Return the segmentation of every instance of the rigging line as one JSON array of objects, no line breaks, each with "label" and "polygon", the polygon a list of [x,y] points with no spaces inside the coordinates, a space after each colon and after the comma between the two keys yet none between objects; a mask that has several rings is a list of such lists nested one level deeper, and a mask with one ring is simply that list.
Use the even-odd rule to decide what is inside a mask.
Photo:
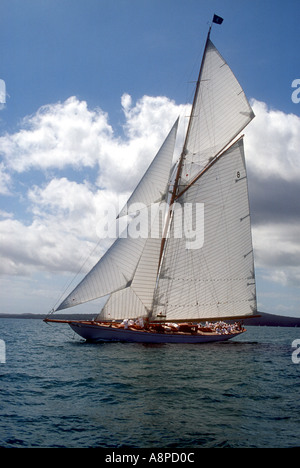
[{"label": "rigging line", "polygon": [[[71,330],[67,331],[65,330],[67,329],[60,328],[59,331],[61,334],[62,335],[68,338],[70,338],[70,334]],[[51,329],[51,331],[54,331],[54,327],[55,329],[55,333],[57,334],[58,329],[59,328],[55,327],[55,324],[48,321],[45,321],[46,325],[48,325]],[[75,332],[73,332],[71,336],[72,336],[72,340],[75,340]]]}]

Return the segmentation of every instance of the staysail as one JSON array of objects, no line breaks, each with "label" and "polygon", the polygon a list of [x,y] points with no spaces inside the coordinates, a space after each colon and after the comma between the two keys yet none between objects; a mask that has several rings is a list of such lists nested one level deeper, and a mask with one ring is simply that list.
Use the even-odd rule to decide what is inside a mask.
[{"label": "staysail", "polygon": [[120,212],[118,217],[134,212],[135,203],[142,204],[148,207],[153,203],[157,203],[165,199],[166,192],[170,174],[170,170],[174,149],[179,119],[179,117],[173,126],[173,128],[163,144],[157,156],[153,160],[148,169],[132,194],[129,198],[126,204]]},{"label": "staysail", "polygon": [[[119,320],[140,317],[149,317],[153,307],[153,298],[156,285],[158,269],[159,257],[161,242],[161,236],[152,238],[149,232],[149,236],[146,242],[143,251],[132,280],[126,288],[112,293],[96,320],[108,320],[112,319]],[[160,214],[160,210],[158,206],[157,215],[154,219],[154,225],[159,222]],[[166,206],[162,205],[163,211],[165,211]],[[163,226],[160,227],[160,234],[163,230]]]},{"label": "staysail", "polygon": [[[147,241],[147,236],[134,238],[123,233],[121,235],[93,268],[59,306],[56,310],[60,310],[64,309],[111,294],[113,292],[126,288],[132,281],[142,255],[145,250],[145,246]],[[137,201],[146,206],[150,203],[155,203],[159,195],[160,200],[167,194],[170,172],[175,144],[178,124],[178,119],[174,125],[158,153],[146,172],[142,181],[137,187],[130,199],[132,203]],[[153,184],[148,176],[148,172],[155,175],[155,180]],[[140,196],[135,196],[136,191]],[[130,223],[128,229],[130,233]],[[135,222],[133,218],[132,223]]]}]

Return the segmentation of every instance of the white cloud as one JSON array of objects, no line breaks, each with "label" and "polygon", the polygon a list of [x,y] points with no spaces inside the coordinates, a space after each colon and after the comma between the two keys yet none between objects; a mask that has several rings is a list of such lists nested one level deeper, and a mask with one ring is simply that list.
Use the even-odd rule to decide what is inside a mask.
[{"label": "white cloud", "polygon": [[[124,205],[125,201],[123,197],[119,197],[117,193],[99,189],[95,190],[88,182],[79,183],[64,178],[54,178],[44,187],[40,187],[36,186],[29,190],[28,195],[28,199],[31,203],[31,212],[33,213],[35,220],[39,220],[40,224],[45,225],[49,225],[51,230],[56,229],[60,232],[73,235],[75,240],[79,243],[85,240],[95,243],[99,241],[97,234],[97,226],[101,221],[104,211],[114,205],[117,212],[119,205]],[[78,243],[75,248],[80,248]]]},{"label": "white cloud", "polygon": [[23,172],[32,168],[43,170],[50,168],[62,169],[67,166],[77,167],[93,167],[97,163],[101,149],[101,142],[112,135],[112,129],[108,123],[106,114],[99,109],[89,110],[86,103],[72,96],[66,102],[43,106],[36,114],[24,118],[21,130],[11,135],[7,134],[0,138],[0,153],[5,159],[7,167],[18,172]]},{"label": "white cloud", "polygon": [[0,222],[1,241],[0,248],[1,261],[0,268],[0,273],[8,275],[27,275],[37,271],[48,271],[57,272],[70,271],[77,272],[84,259],[92,248],[92,243],[89,244],[90,248],[88,249],[88,241],[79,242],[79,239],[71,233],[66,233],[62,230],[50,225],[46,222],[42,223],[36,219],[28,226],[15,219],[7,219]]},{"label": "white cloud", "polygon": [[123,94],[122,103],[125,119],[123,139],[116,135],[108,122],[108,115],[100,109],[89,110],[85,101],[80,101],[75,97],[71,97],[64,102],[43,106],[37,113],[23,119],[22,127],[18,132],[0,137],[0,152],[5,162],[7,170],[14,171],[21,173],[33,169],[44,171],[48,169],[55,169],[60,170],[70,167],[77,169],[88,168],[95,168],[98,174],[98,185],[102,188],[119,191],[132,189],[132,182],[148,165],[179,114],[184,113],[185,106],[178,106],[172,101],[165,97],[151,97],[145,96],[132,107],[132,100],[128,94]]},{"label": "white cloud", "polygon": [[256,117],[246,131],[246,156],[250,182],[249,186],[252,212],[252,217],[254,221],[253,235],[255,251],[256,266],[263,271],[264,279],[286,286],[288,285],[300,287],[300,207],[299,203],[300,191],[300,118],[293,114],[286,114],[280,111],[271,109],[264,103],[253,100],[252,104]]},{"label": "white cloud", "polygon": [[37,271],[60,272],[87,272],[104,252],[111,241],[99,239],[97,235],[97,226],[105,209],[113,203],[118,207],[119,203],[118,196],[114,193],[102,190],[94,190],[85,182],[81,184],[64,178],[53,178],[45,187],[34,186],[27,194],[29,204],[28,209],[31,214],[32,222],[26,224],[14,219],[10,213],[3,212],[0,228],[1,237],[0,252],[1,259],[0,268],[0,274],[17,275],[28,275]]},{"label": "white cloud", "polygon": [[300,286],[300,219],[298,223],[290,224],[276,223],[254,226],[253,231],[253,236],[256,253],[256,266],[264,272],[264,278],[285,285]]},{"label": "white cloud", "polygon": [[9,195],[10,193],[11,177],[6,168],[3,162],[0,162],[0,194],[5,195]]},{"label": "white cloud", "polygon": [[[124,132],[124,139],[116,138],[106,141],[100,159],[100,170],[98,180],[98,185],[117,192],[123,191],[127,192],[132,191],[138,182],[140,177],[149,165],[172,126],[179,115],[184,115],[186,107],[177,105],[172,101],[165,97],[153,97],[145,96],[138,101],[134,107],[132,105],[132,99],[128,94],[124,94],[121,101],[124,114],[126,120],[123,128]],[[183,121],[178,134],[183,133],[184,122]]]},{"label": "white cloud", "polygon": [[256,117],[246,130],[247,158],[249,168],[261,179],[279,178],[287,181],[300,180],[300,118],[293,114],[286,114],[282,111],[271,109],[264,103],[253,100],[252,105]]},{"label": "white cloud", "polygon": [[6,210],[0,210],[0,217],[3,218],[11,218],[15,217],[13,215],[13,213],[5,211]]}]

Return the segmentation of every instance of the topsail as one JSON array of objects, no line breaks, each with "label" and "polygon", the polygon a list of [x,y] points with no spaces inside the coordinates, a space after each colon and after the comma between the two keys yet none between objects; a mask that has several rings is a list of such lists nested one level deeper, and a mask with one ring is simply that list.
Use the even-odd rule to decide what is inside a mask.
[{"label": "topsail", "polygon": [[249,123],[253,119],[254,115],[242,88],[228,65],[208,37],[197,86],[189,126],[183,151],[183,165],[181,173],[181,185],[188,185],[198,173],[215,157],[222,152]]}]

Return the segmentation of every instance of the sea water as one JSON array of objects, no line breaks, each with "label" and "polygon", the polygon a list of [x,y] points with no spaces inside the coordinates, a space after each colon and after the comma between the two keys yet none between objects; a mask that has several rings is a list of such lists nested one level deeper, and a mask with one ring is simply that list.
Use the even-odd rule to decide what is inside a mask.
[{"label": "sea water", "polygon": [[0,364],[0,447],[97,447],[109,449],[134,448],[194,449],[208,447],[300,447],[300,366],[293,343],[300,338],[300,328],[249,327],[246,333],[229,342],[192,345],[173,344],[153,345],[118,343],[86,344],[65,325],[47,325],[38,319],[0,319],[0,338],[5,344],[5,357]]}]

